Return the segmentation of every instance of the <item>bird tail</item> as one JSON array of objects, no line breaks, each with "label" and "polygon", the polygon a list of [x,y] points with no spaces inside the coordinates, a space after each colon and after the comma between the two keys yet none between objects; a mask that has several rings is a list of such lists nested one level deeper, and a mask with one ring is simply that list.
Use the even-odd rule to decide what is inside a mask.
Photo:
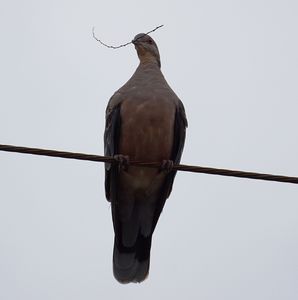
[{"label": "bird tail", "polygon": [[149,271],[150,259],[150,254],[152,235],[145,237],[139,232],[135,244],[131,247],[125,247],[115,236],[113,256],[113,269],[114,277],[121,283],[137,282],[141,282],[145,280],[148,275]]},{"label": "bird tail", "polygon": [[140,282],[144,281],[148,277],[150,262],[150,255],[152,236],[154,229],[154,225],[156,221],[153,225],[155,208],[154,202],[150,199],[145,197],[142,191],[134,193],[134,198],[130,200],[129,196],[124,193],[118,194],[116,187],[112,195],[112,214],[115,236],[114,240],[113,261],[113,271],[115,279],[121,283]]}]

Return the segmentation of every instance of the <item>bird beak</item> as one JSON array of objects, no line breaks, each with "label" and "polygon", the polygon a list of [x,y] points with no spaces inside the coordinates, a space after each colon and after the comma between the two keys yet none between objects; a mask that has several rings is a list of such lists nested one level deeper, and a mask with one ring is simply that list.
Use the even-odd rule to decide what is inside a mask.
[{"label": "bird beak", "polygon": [[133,44],[136,46],[139,42],[138,40],[134,39],[131,41],[132,43]]}]

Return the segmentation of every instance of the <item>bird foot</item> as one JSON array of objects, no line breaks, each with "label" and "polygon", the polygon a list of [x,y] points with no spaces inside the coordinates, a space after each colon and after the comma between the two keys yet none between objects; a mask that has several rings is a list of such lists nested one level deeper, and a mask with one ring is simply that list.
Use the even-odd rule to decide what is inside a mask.
[{"label": "bird foot", "polygon": [[122,170],[127,171],[129,164],[129,156],[124,155],[120,154],[116,155],[113,156],[113,157],[116,161],[118,164],[119,170]]},{"label": "bird foot", "polygon": [[172,160],[163,160],[161,165],[160,170],[166,172],[166,173],[170,173],[173,169],[174,163]]}]

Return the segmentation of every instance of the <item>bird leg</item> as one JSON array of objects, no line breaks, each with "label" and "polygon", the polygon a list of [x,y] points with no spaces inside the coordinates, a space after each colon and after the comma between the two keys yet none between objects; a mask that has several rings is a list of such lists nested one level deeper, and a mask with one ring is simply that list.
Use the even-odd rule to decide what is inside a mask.
[{"label": "bird leg", "polygon": [[116,161],[118,165],[119,169],[120,172],[120,170],[127,171],[129,164],[129,156],[124,155],[120,154],[116,154],[118,155],[114,155],[113,157]]},{"label": "bird leg", "polygon": [[166,173],[170,173],[173,169],[174,163],[172,160],[163,160],[161,165],[160,170],[166,172]]}]

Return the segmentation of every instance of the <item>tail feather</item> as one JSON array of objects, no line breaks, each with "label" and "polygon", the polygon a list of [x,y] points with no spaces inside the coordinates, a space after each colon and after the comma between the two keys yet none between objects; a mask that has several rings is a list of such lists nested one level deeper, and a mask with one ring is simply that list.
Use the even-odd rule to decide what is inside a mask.
[{"label": "tail feather", "polygon": [[115,238],[113,256],[113,269],[114,277],[121,283],[138,282],[142,282],[147,278],[149,270],[150,262],[150,256],[151,242],[152,236],[144,237],[140,234],[139,234],[135,244],[133,247],[125,247]]}]

